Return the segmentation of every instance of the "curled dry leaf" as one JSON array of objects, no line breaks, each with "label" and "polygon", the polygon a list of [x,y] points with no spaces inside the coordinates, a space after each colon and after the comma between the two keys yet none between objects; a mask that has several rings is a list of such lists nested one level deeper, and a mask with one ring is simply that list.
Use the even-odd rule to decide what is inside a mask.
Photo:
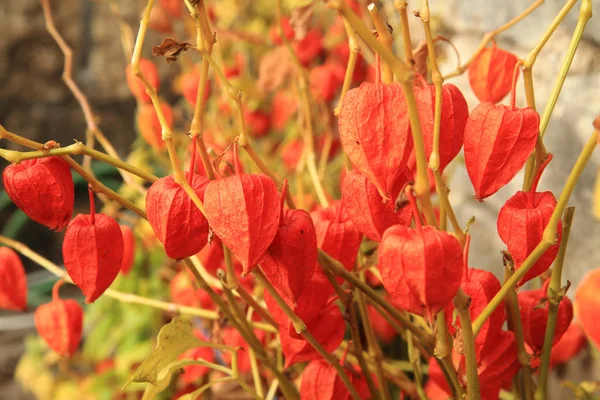
[{"label": "curled dry leaf", "polygon": [[415,73],[422,76],[427,76],[428,72],[428,66],[427,62],[429,53],[428,54],[428,49],[426,40],[422,40],[413,50],[414,67]]},{"label": "curled dry leaf", "polygon": [[312,0],[308,5],[300,6],[293,8],[289,22],[290,25],[294,33],[294,38],[297,40],[301,40],[305,38],[307,34],[310,27],[310,21],[313,15],[313,5]]},{"label": "curled dry leaf", "polygon": [[170,38],[164,38],[160,45],[156,46],[153,46],[152,51],[153,56],[162,56],[166,58],[167,63],[175,62],[189,50],[189,49],[193,47],[190,43],[186,42],[178,42]]},{"label": "curled dry leaf", "polygon": [[273,92],[283,84],[289,81],[294,71],[294,67],[287,50],[285,46],[280,46],[268,51],[261,57],[259,67],[259,76],[257,84],[258,89],[262,92]]}]

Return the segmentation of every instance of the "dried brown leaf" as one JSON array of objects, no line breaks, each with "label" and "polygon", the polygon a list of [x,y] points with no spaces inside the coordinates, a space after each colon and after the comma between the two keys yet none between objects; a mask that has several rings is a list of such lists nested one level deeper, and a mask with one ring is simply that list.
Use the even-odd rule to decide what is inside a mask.
[{"label": "dried brown leaf", "polygon": [[313,3],[308,5],[294,8],[291,13],[290,24],[292,26],[295,36],[295,40],[301,40],[305,38],[309,29],[309,25],[311,18],[313,14]]},{"label": "dried brown leaf", "polygon": [[427,76],[428,69],[427,64],[428,52],[426,40],[422,40],[413,51],[414,65],[414,69],[416,73],[422,76]]},{"label": "dried brown leaf", "polygon": [[167,63],[175,62],[179,58],[184,55],[187,50],[193,46],[187,42],[178,42],[170,38],[164,38],[159,46],[153,46],[152,51],[153,56],[165,56]]},{"label": "dried brown leaf", "polygon": [[258,89],[263,92],[271,92],[275,90],[290,78],[293,72],[294,66],[291,61],[287,50],[284,46],[280,46],[267,52],[261,59],[259,69]]}]

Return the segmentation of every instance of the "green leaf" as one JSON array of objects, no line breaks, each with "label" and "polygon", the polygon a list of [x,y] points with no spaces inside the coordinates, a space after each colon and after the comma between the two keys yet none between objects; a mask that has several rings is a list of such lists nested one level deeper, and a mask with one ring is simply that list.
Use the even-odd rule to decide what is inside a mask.
[{"label": "green leaf", "polygon": [[171,381],[173,372],[181,368],[180,362],[175,362],[170,365],[159,373],[158,378],[156,385],[148,384],[141,400],[152,400],[160,393],[168,387]]},{"label": "green leaf", "polygon": [[128,383],[133,382],[147,382],[156,386],[160,372],[171,363],[176,360],[179,355],[187,350],[198,347],[206,346],[215,347],[215,345],[201,340],[195,336],[190,322],[176,317],[169,323],[163,326],[158,335],[156,348],[151,353],[142,363]]},{"label": "green leaf", "polygon": [[15,238],[24,226],[29,220],[28,216],[24,212],[19,209],[17,209],[10,217],[6,223],[2,231],[2,235],[11,238]]},{"label": "green leaf", "polygon": [[144,393],[142,400],[153,400],[157,395],[168,387],[171,381],[174,372],[190,365],[203,365],[211,367],[218,367],[223,372],[231,374],[233,372],[227,368],[207,362],[201,359],[195,360],[186,359],[177,361],[170,364],[159,373],[156,386],[149,383]]},{"label": "green leaf", "polygon": [[7,207],[12,203],[12,201],[9,197],[6,191],[2,191],[0,194],[0,210],[2,210]]}]

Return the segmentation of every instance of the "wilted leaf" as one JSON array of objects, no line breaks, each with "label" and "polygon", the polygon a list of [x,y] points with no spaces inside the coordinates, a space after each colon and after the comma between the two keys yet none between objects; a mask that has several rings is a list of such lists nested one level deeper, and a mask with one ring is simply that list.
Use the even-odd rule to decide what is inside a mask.
[{"label": "wilted leaf", "polygon": [[165,56],[167,63],[175,62],[179,57],[183,56],[188,49],[192,47],[191,43],[183,42],[178,42],[170,38],[164,38],[162,42],[159,46],[153,46],[152,51],[153,56]]},{"label": "wilted leaf", "polygon": [[427,66],[428,50],[426,40],[422,40],[413,51],[414,67],[416,73],[422,76],[427,76]]},{"label": "wilted leaf", "polygon": [[291,14],[290,23],[293,29],[296,40],[301,40],[305,38],[307,33],[309,29],[309,23],[313,13],[312,1],[302,0],[304,1],[296,1],[296,3],[306,3],[306,5],[296,5]]},{"label": "wilted leaf", "polygon": [[260,91],[267,92],[273,92],[286,81],[292,74],[294,68],[287,50],[284,46],[280,46],[265,53],[260,62],[259,71],[258,87]]},{"label": "wilted leaf", "polygon": [[192,348],[204,346],[216,346],[214,344],[203,341],[197,338],[194,333],[190,322],[179,318],[174,318],[171,322],[163,326],[158,335],[156,348],[152,352],[142,363],[128,383],[133,382],[147,382],[156,385],[161,371],[176,359],[181,353]]}]

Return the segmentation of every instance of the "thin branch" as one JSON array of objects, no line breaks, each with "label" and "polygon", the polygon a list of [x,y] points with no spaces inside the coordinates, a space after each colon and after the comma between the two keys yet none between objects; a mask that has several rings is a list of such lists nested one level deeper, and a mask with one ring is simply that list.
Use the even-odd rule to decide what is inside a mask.
[{"label": "thin branch", "polygon": [[535,393],[535,400],[542,400],[547,398],[548,375],[550,367],[550,363],[560,299],[556,299],[556,294],[560,292],[561,288],[562,273],[567,247],[572,225],[575,207],[567,207],[563,217],[563,227],[561,243],[558,254],[553,267],[550,282],[548,289],[549,307],[544,344],[540,364],[540,371],[537,389]]},{"label": "thin branch", "polygon": [[485,34],[482,40],[472,56],[465,64],[461,65],[453,72],[443,78],[448,79],[460,75],[465,72],[472,63],[487,46],[495,37],[514,26],[529,15],[545,2],[542,0],[536,0],[535,2],[515,18],[498,28]]}]

